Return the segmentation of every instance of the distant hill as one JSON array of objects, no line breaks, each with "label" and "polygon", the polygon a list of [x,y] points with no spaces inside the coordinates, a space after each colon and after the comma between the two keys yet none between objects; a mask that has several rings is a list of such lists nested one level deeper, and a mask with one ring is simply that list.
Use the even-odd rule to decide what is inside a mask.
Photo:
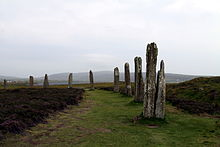
[{"label": "distant hill", "polygon": [[191,80],[195,78],[201,77],[202,76],[191,75],[177,74],[170,73],[166,73],[166,82],[169,83],[177,83]]},{"label": "distant hill", "polygon": [[25,80],[22,78],[9,76],[4,76],[0,75],[0,79],[1,81],[5,79],[8,80],[14,81],[21,80]]},{"label": "distant hill", "polygon": [[[187,81],[196,78],[200,76],[187,75],[179,74],[166,73],[166,81],[169,83],[175,83]],[[99,71],[93,73],[95,82],[113,82],[113,72],[111,71]],[[49,81],[57,83],[67,83],[67,81],[69,73],[60,73],[56,74],[53,74],[49,75]],[[83,72],[79,73],[73,73],[73,79],[74,83],[88,83],[89,81],[88,73],[86,72]],[[25,78],[14,77],[4,76],[0,76],[0,80],[2,81],[4,79],[15,81],[23,81],[28,79],[28,76],[25,80]],[[35,77],[35,81],[40,82],[40,83],[43,81],[44,77]],[[120,81],[124,81],[124,73],[120,73]],[[131,76],[131,80],[133,83],[134,79],[134,74],[132,71]],[[146,74],[147,73],[143,73],[143,77],[145,78]]]},{"label": "distant hill", "polygon": [[[187,81],[196,78],[200,76],[187,75],[179,74],[166,73],[166,81],[169,83],[175,83]],[[94,78],[95,82],[113,82],[113,72],[109,71],[100,71],[98,72],[94,72]],[[73,73],[73,81],[77,82],[88,83],[89,81],[88,73],[86,72],[82,72],[84,73]],[[67,80],[69,73],[58,73],[60,74],[55,74],[49,75],[49,80],[54,81],[67,81]],[[124,73],[120,73],[120,80],[123,81],[124,81]],[[131,76],[131,80],[133,83],[134,79],[134,74],[132,71]],[[146,73],[143,73],[143,77],[145,78],[146,77]],[[39,78],[42,80],[43,78],[44,77]]]}]

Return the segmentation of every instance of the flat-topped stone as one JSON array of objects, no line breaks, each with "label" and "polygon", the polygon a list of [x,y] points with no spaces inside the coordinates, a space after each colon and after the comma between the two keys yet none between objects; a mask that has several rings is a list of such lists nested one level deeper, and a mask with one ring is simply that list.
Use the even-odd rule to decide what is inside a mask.
[{"label": "flat-topped stone", "polygon": [[130,78],[130,74],[129,63],[125,63],[125,85],[126,93],[128,96],[132,96],[132,92]]},{"label": "flat-topped stone", "polygon": [[134,101],[137,102],[143,102],[144,98],[144,85],[142,73],[142,61],[141,57],[135,57],[134,61],[135,65],[135,88]]},{"label": "flat-topped stone", "polygon": [[68,88],[72,88],[73,75],[74,74],[70,73],[68,79]]},{"label": "flat-topped stone", "polygon": [[114,67],[114,92],[119,92],[119,70],[117,66],[115,69]]}]

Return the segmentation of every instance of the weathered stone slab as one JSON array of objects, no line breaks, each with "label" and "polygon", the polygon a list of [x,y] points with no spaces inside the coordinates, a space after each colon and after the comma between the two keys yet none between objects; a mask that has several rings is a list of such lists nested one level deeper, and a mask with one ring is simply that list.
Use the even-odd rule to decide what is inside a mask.
[{"label": "weathered stone slab", "polygon": [[44,83],[43,84],[43,88],[49,88],[49,85],[48,76],[49,75],[45,74]]},{"label": "weathered stone slab", "polygon": [[134,101],[137,102],[143,102],[144,98],[144,85],[142,73],[142,61],[141,57],[135,57],[134,61],[135,63],[135,90]]},{"label": "weathered stone slab", "polygon": [[91,90],[94,90],[94,80],[93,73],[90,69],[89,76],[90,82],[90,86]]},{"label": "weathered stone slab", "polygon": [[157,76],[157,89],[156,102],[155,117],[158,118],[164,119],[165,115],[165,104],[166,92],[166,88],[165,73],[164,69],[165,69],[164,65],[164,61],[162,60],[160,65],[160,69]]},{"label": "weathered stone slab", "polygon": [[125,63],[125,83],[126,93],[128,96],[132,96],[132,92],[130,78],[130,74],[129,63]]},{"label": "weathered stone slab", "polygon": [[72,88],[73,75],[74,74],[70,73],[68,79],[68,88]]},{"label": "weathered stone slab", "polygon": [[158,49],[155,43],[152,43],[147,45],[147,50],[146,59],[147,63],[146,80],[146,89],[144,99],[144,109],[143,113],[144,117],[149,118],[155,117],[154,116],[155,103],[156,91],[156,68],[158,52]]},{"label": "weathered stone slab", "polygon": [[29,86],[32,87],[34,86],[34,78],[35,77],[31,76],[29,78]]},{"label": "weathered stone slab", "polygon": [[119,92],[119,70],[117,66],[114,70],[114,92]]},{"label": "weathered stone slab", "polygon": [[7,89],[7,81],[8,80],[4,79],[3,84],[3,88],[6,89]]}]

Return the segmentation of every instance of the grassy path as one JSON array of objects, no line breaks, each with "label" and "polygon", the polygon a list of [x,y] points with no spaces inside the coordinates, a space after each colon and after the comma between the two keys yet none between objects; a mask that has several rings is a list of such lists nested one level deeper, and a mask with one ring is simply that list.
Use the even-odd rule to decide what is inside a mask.
[{"label": "grassy path", "polygon": [[165,146],[169,147],[174,146],[220,146],[220,128],[216,125],[217,120],[210,118],[203,118],[180,112],[170,105],[167,106],[167,111],[166,123],[162,124],[159,128],[150,129],[145,124],[137,123],[135,124],[131,122],[131,119],[142,111],[142,104],[137,104],[131,103],[132,99],[131,97],[126,97],[122,95],[107,91],[95,90],[97,91],[87,91],[85,100],[78,106],[71,106],[67,109],[52,116],[48,119],[46,124],[40,124],[28,130],[22,135],[18,135],[14,136],[9,134],[7,138],[0,146],[9,147],[16,147],[23,146],[29,147],[34,146],[45,147],[49,146],[67,147],[75,146],[102,147],[110,146],[119,147],[136,147],[153,146],[151,147]]}]

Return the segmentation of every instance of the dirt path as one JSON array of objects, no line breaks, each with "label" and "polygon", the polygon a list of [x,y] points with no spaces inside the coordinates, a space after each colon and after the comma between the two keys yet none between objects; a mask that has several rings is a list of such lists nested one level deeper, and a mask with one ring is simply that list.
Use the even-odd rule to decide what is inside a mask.
[{"label": "dirt path", "polygon": [[[61,112],[59,112],[49,117],[44,124],[39,124],[35,127],[34,127],[29,130],[25,131],[22,135],[18,135],[17,137],[12,134],[7,135],[7,138],[4,143],[3,146],[8,147],[6,146],[11,147],[20,142],[19,146],[44,146],[56,144],[57,146],[61,141],[65,144],[77,144],[77,143],[80,139],[81,138],[93,133],[96,131],[104,132],[108,132],[108,130],[102,129],[100,129],[94,130],[81,127],[79,124],[80,121],[88,121],[84,117],[85,113],[86,115],[94,105],[94,101],[90,99],[87,97],[86,96],[79,106],[69,106],[68,108]],[[70,130],[74,130],[74,134],[68,134]],[[62,136],[67,137],[70,139],[66,138],[62,138]],[[65,139],[65,143],[63,142]]]},{"label": "dirt path", "polygon": [[205,118],[184,113],[169,105],[167,107],[166,123],[162,124],[158,124],[156,128],[150,128],[144,123],[138,123],[134,124],[131,120],[141,112],[143,108],[143,104],[132,103],[132,97],[127,97],[120,94],[107,91],[98,90],[94,91],[86,91],[87,95],[79,106],[70,106],[65,110],[50,117],[45,124],[39,124],[35,127],[32,128],[21,135],[8,135],[7,139],[2,142],[0,146],[9,147],[30,147],[34,146],[41,147],[70,147],[74,146],[81,147],[97,147],[116,146],[120,147],[164,146],[162,147],[179,146],[208,146],[219,145],[220,143],[219,139],[220,129],[217,123],[217,119],[211,118]]}]

